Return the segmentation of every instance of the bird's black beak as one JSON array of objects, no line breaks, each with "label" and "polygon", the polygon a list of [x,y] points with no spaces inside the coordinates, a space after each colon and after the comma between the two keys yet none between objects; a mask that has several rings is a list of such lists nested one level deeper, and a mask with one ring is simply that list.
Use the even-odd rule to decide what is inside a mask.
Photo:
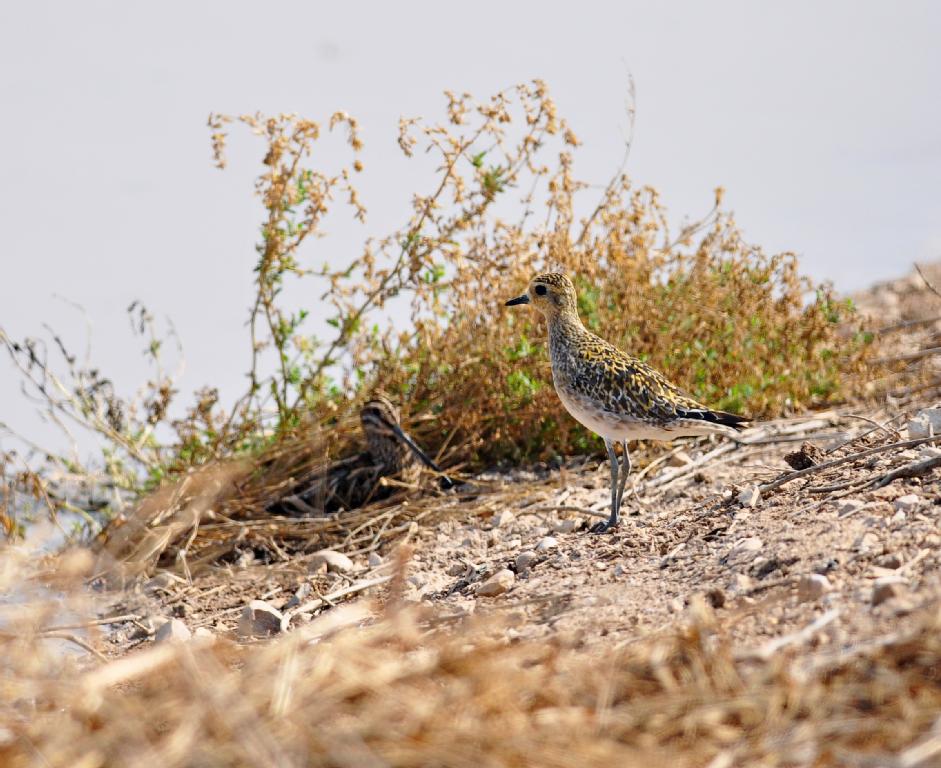
[{"label": "bird's black beak", "polygon": [[510,306],[521,305],[530,303],[530,299],[527,293],[517,297],[509,300],[505,302],[505,306]]},{"label": "bird's black beak", "polygon": [[413,452],[424,465],[441,475],[441,488],[448,489],[454,486],[455,482],[445,475],[444,475],[440,467],[431,459],[424,452],[414,441],[398,424],[390,423],[389,425],[395,433],[397,437],[403,441]]}]

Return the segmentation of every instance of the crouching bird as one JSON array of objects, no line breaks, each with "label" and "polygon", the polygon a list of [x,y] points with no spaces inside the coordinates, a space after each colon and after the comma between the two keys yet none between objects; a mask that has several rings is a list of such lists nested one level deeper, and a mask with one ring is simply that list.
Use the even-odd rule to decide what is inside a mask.
[{"label": "crouching bird", "polygon": [[399,409],[386,397],[378,394],[360,409],[360,421],[366,440],[367,450],[351,457],[332,462],[293,487],[291,493],[269,506],[268,512],[293,516],[305,516],[354,509],[388,495],[394,486],[384,486],[381,480],[386,477],[398,479],[404,485],[418,486],[424,467],[439,474],[439,487],[446,490],[455,484],[401,427]]},{"label": "crouching bird", "polygon": [[[609,456],[611,477],[611,509],[609,519],[592,527],[592,532],[603,532],[618,525],[624,488],[631,468],[627,442],[636,439],[671,440],[678,437],[714,434],[734,436],[748,418],[708,408],[685,394],[662,374],[639,359],[623,352],[586,329],[578,316],[575,287],[568,277],[559,273],[546,273],[533,277],[525,294],[504,302],[506,306],[533,304],[547,319],[552,375],[555,389],[565,409],[580,423],[603,438]],[[619,467],[614,443],[622,444],[623,467]]]}]

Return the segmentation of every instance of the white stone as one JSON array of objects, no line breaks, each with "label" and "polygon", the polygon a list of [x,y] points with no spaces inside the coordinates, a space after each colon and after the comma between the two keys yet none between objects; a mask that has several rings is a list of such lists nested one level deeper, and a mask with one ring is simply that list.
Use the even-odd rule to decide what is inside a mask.
[{"label": "white stone", "polygon": [[253,600],[243,608],[238,625],[238,635],[242,637],[260,637],[269,636],[280,632],[283,616],[281,612],[263,600]]},{"label": "white stone", "polygon": [[515,574],[508,569],[502,569],[485,581],[477,590],[477,595],[488,597],[497,596],[504,593],[514,585],[515,581]]},{"label": "white stone", "polygon": [[577,519],[569,518],[555,522],[553,526],[554,532],[561,533],[570,533],[580,529],[584,522],[582,519]]},{"label": "white stone", "polygon": [[189,640],[192,636],[190,630],[182,620],[174,618],[161,625],[156,632],[155,637],[155,642],[184,642]]},{"label": "white stone", "polygon": [[806,574],[801,577],[798,583],[798,596],[801,602],[810,602],[818,600],[831,590],[831,585],[826,576],[819,574]]},{"label": "white stone", "polygon": [[382,565],[384,561],[382,557],[373,551],[368,557],[368,565],[373,568]]},{"label": "white stone", "polygon": [[908,422],[907,429],[909,439],[918,439],[928,437],[934,435],[941,435],[941,408],[928,408],[920,411],[912,420]]},{"label": "white stone", "polygon": [[558,546],[558,541],[553,537],[547,536],[540,540],[536,547],[536,552],[545,552]]},{"label": "white stone", "polygon": [[753,508],[757,505],[760,499],[760,491],[757,485],[753,485],[746,488],[739,493],[737,498],[740,504],[746,507]]},{"label": "white stone", "polygon": [[334,572],[346,573],[354,570],[354,565],[351,559],[344,554],[331,550],[319,550],[312,555],[310,563],[310,570],[314,572],[325,569]]},{"label": "white stone", "polygon": [[914,512],[922,503],[922,499],[917,494],[908,494],[895,499],[893,506],[897,512],[908,513]]}]

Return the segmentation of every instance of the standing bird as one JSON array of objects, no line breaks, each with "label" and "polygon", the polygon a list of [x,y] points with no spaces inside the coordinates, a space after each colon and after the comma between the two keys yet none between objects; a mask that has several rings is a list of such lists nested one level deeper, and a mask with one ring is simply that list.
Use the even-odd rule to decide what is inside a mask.
[{"label": "standing bird", "polygon": [[[712,434],[735,435],[747,418],[705,407],[685,394],[662,374],[640,360],[623,352],[586,329],[578,316],[575,289],[570,279],[561,273],[545,273],[533,278],[525,294],[504,302],[506,306],[532,304],[545,316],[548,325],[550,358],[555,389],[566,410],[578,421],[604,439],[611,465],[611,511],[609,519],[592,527],[592,532],[603,532],[618,525],[623,492],[631,466],[627,442],[634,439],[671,440],[676,437]],[[621,442],[624,458],[620,471],[614,445]]]},{"label": "standing bird", "polygon": [[[307,515],[361,507],[372,500],[381,497],[380,480],[385,477],[394,477],[409,485],[417,485],[423,466],[440,474],[441,470],[401,427],[399,411],[387,397],[378,395],[365,404],[360,411],[360,420],[367,444],[367,451],[332,463],[298,485],[292,494],[281,499],[269,508],[272,513],[292,515]],[[453,487],[454,482],[442,473],[439,487],[446,489]]]}]

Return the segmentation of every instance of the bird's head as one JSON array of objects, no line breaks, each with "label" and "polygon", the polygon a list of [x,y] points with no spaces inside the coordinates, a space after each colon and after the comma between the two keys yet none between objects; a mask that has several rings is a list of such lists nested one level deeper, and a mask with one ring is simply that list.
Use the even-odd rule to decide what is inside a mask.
[{"label": "bird's head", "polygon": [[566,275],[559,273],[545,273],[536,276],[531,280],[526,293],[505,302],[505,306],[513,306],[523,304],[531,304],[549,319],[562,315],[573,315],[577,317],[576,293],[573,283]]},{"label": "bird's head", "polygon": [[384,395],[378,394],[363,406],[360,412],[361,423],[369,445],[370,452],[376,460],[397,463],[403,462],[403,450],[407,449],[424,465],[438,472],[442,471],[401,427],[399,409]]}]

